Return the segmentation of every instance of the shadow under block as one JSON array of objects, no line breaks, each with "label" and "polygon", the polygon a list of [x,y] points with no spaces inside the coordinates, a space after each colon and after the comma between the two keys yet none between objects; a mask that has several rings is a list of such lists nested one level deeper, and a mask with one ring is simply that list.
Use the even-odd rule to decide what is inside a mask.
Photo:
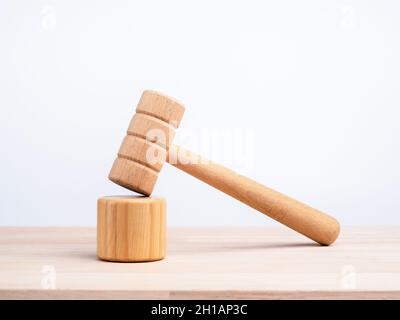
[{"label": "shadow under block", "polygon": [[113,197],[103,197],[97,200],[97,254],[100,259],[109,261],[128,262],[135,262],[156,261],[164,258],[166,251],[166,203],[165,199],[157,197],[127,196],[117,196]]}]

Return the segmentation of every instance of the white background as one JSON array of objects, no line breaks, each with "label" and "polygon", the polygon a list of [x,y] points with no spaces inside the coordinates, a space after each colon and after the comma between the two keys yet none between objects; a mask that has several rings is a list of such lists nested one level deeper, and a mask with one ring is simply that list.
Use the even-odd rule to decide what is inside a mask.
[{"label": "white background", "polygon": [[[107,180],[108,173],[142,90],[149,88],[166,93],[184,102],[187,110],[177,137],[178,141],[195,151],[202,151],[195,138],[210,131],[215,140],[221,134],[235,139],[234,132],[242,133],[249,142],[241,144],[240,159],[229,157],[220,161],[265,184],[333,215],[344,224],[400,224],[399,138],[400,134],[400,5],[398,1],[83,1],[29,1],[1,0],[0,5],[0,143],[1,150],[0,181],[0,225],[96,225],[96,200],[99,196],[131,193]],[[169,225],[264,225],[275,223],[264,216],[166,164],[160,176],[154,193],[167,197]]]}]

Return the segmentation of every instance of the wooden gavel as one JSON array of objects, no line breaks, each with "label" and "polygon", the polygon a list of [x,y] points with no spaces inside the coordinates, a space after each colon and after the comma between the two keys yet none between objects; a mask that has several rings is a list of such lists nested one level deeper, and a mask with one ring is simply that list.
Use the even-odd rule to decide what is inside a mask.
[{"label": "wooden gavel", "polygon": [[340,225],[336,219],[302,203],[234,172],[186,150],[171,143],[186,108],[179,102],[172,98],[154,91],[144,91],[131,122],[109,175],[110,180],[124,187],[147,196],[151,194],[162,166],[165,161],[242,202],[296,231],[323,245],[331,245],[336,239],[340,231]]}]

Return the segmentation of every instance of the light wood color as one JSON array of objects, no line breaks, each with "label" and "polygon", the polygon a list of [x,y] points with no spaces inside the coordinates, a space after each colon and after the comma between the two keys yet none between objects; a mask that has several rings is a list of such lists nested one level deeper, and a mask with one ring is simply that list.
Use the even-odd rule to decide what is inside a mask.
[{"label": "light wood color", "polygon": [[98,199],[97,234],[97,254],[99,258],[110,261],[131,262],[156,261],[165,258],[166,242],[166,204],[165,199],[161,198],[119,196],[115,197],[105,197]]},{"label": "light wood color", "polygon": [[274,219],[298,232],[323,245],[329,245],[337,239],[340,231],[340,226],[337,220],[330,216],[243,176],[239,175],[233,171],[211,162],[182,148],[172,145],[171,141],[175,134],[175,130],[179,125],[186,108],[176,100],[155,91],[144,91],[128,130],[128,135],[124,140],[109,175],[110,180],[131,190],[147,195],[151,194],[162,166],[166,159],[176,167],[184,171]]},{"label": "light wood color", "polygon": [[343,228],[341,237],[334,245],[327,247],[321,246],[305,241],[303,237],[286,229],[276,228],[172,228],[168,230],[167,258],[153,263],[112,263],[99,260],[96,256],[96,232],[94,228],[0,228],[0,299],[14,298],[29,299],[57,298],[78,299],[144,299],[252,299],[400,299],[400,226],[392,227],[371,227]]},{"label": "light wood color", "polygon": [[331,245],[337,238],[340,231],[340,225],[336,219],[311,207],[258,183],[253,180],[238,174],[233,171],[191,152],[181,147],[173,146],[169,153],[168,161],[176,167],[257,210],[294,230],[323,245]]},{"label": "light wood color", "polygon": [[160,170],[165,161],[167,151],[183,116],[185,108],[181,103],[172,98],[155,91],[148,90],[144,91],[136,109],[136,113],[133,117],[128,127],[127,134],[122,143],[119,150],[117,159],[115,160],[109,175],[110,180],[122,186],[148,196],[152,193],[155,184]]}]

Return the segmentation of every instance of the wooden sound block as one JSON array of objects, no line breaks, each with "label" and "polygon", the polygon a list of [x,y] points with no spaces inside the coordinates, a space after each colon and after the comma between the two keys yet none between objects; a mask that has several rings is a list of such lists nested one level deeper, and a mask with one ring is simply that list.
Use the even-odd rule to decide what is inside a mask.
[{"label": "wooden sound block", "polygon": [[126,262],[139,262],[160,260],[165,257],[166,249],[166,203],[165,199],[158,197],[130,196],[117,196],[113,197],[103,197],[98,200],[97,206],[98,210],[97,225],[97,254],[100,259],[111,261]]}]

